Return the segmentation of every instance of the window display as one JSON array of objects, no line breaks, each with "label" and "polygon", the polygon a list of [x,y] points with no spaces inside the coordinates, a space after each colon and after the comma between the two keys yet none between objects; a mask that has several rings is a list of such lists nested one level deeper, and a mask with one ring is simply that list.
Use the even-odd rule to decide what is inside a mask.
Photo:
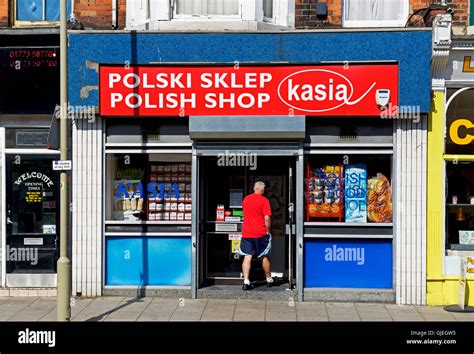
[{"label": "window display", "polygon": [[169,161],[158,154],[133,154],[127,155],[115,154],[109,156],[109,180],[112,180],[113,189],[108,188],[110,204],[106,219],[116,221],[191,221],[191,161],[179,161],[183,159],[178,157],[178,161]]},{"label": "window display", "polygon": [[357,155],[328,155],[326,156],[313,156],[308,158],[306,164],[305,194],[306,216],[306,221],[321,221],[355,223],[392,223],[392,195],[390,182],[391,172],[391,156],[383,155],[376,155],[364,157]]},{"label": "window display", "polygon": [[446,186],[447,190],[446,199],[446,245],[447,249],[453,249],[474,250],[474,162],[458,162],[457,163],[451,162],[447,162],[446,167]]}]

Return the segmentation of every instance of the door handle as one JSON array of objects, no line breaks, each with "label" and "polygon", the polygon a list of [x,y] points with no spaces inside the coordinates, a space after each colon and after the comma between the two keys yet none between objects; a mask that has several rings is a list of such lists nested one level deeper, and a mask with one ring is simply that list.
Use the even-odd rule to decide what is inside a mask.
[{"label": "door handle", "polygon": [[288,206],[288,211],[291,213],[295,212],[294,211],[294,203],[289,203]]}]

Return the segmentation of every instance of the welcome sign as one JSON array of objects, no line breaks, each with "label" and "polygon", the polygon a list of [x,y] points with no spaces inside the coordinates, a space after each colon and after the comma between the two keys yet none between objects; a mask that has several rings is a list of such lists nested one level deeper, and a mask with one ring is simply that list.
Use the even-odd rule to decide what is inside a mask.
[{"label": "welcome sign", "polygon": [[99,113],[103,116],[132,116],[243,115],[266,115],[363,116],[379,116],[382,109],[381,100],[385,104],[398,105],[398,64],[382,64],[311,65],[233,66],[164,66],[133,66],[99,65]]}]

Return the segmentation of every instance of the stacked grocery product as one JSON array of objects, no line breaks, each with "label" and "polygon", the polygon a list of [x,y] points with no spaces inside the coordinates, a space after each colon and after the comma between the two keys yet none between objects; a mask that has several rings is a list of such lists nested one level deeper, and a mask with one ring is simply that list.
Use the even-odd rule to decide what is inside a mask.
[{"label": "stacked grocery product", "polygon": [[169,163],[161,162],[159,163],[154,163],[150,165],[149,176],[148,181],[157,183],[159,187],[157,197],[148,197],[147,220],[156,221],[190,221],[192,208],[191,203],[191,164],[183,162],[179,163]]},{"label": "stacked grocery product", "polygon": [[144,173],[144,169],[132,168],[127,168],[123,169],[117,169],[114,182],[113,205],[113,219],[121,221],[136,221],[141,220],[141,215],[144,211],[144,201],[140,194],[140,187],[139,185],[142,181]]},{"label": "stacked grocery product", "polygon": [[306,198],[309,217],[319,217],[323,218],[330,217],[336,217],[341,220],[344,207],[343,206],[344,185],[343,178],[343,166],[339,165],[328,165],[321,168],[310,170],[309,178],[307,178],[307,191]]},{"label": "stacked grocery product", "polygon": [[382,173],[377,173],[377,176],[369,179],[368,182],[367,205],[368,221],[383,223],[384,222],[392,222],[392,205],[391,200],[392,196],[390,183],[386,177]]}]

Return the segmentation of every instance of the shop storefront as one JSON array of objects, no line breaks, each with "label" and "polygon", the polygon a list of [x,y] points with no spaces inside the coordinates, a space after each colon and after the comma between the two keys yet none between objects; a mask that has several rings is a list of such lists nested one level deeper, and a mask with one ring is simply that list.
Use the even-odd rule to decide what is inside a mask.
[{"label": "shop storefront", "polygon": [[2,255],[2,287],[12,290],[23,288],[56,288],[56,263],[58,258],[59,222],[59,177],[52,167],[52,161],[57,159],[59,152],[50,146],[54,133],[51,129],[54,118],[53,113],[59,97],[59,47],[1,47],[0,52],[0,75],[2,79],[0,94],[0,196]]},{"label": "shop storefront", "polygon": [[430,147],[428,171],[429,201],[429,215],[433,222],[429,223],[428,238],[429,255],[428,260],[428,304],[439,305],[457,304],[464,300],[465,305],[472,305],[474,301],[473,292],[466,291],[465,298],[460,300],[459,294],[465,293],[459,287],[460,278],[467,277],[467,289],[472,288],[474,267],[474,150],[472,131],[474,124],[474,111],[472,103],[474,99],[474,41],[461,37],[453,38],[443,71],[436,73],[443,78],[442,85],[435,85],[434,109],[431,118],[432,132],[428,142]]},{"label": "shop storefront", "polygon": [[[248,35],[244,34],[105,34],[71,33],[70,67],[72,104],[99,107],[95,121],[76,119],[73,124],[73,198],[78,206],[73,212],[73,294],[86,295],[172,291],[199,298],[208,286],[241,284],[241,260],[238,253],[243,218],[242,201],[257,180],[264,180],[273,213],[272,275],[281,279],[286,288],[295,288],[298,300],[338,296],[343,299],[372,299],[402,303],[424,303],[423,245],[426,225],[424,221],[425,189],[423,164],[426,160],[426,114],[429,108],[429,79],[422,67],[430,62],[430,31],[396,31],[376,33],[338,32],[324,34],[315,32]],[[231,42],[224,55],[198,47],[201,40]],[[419,44],[420,62],[415,65],[401,50],[408,40]],[[341,43],[342,52],[313,44],[329,38]],[[161,46],[161,64],[144,46]],[[168,45],[178,41],[190,43],[185,54]],[[354,47],[359,36],[368,36],[370,45],[363,49]],[[312,54],[291,49],[296,42],[315,49]],[[271,39],[285,41],[285,50],[276,52]],[[110,46],[124,47],[119,58],[110,54]],[[263,46],[267,55],[256,59],[254,50]],[[396,114],[402,107],[410,107],[408,118]],[[256,263],[251,276],[257,281],[261,271]],[[73,69],[87,61],[90,70],[80,71]],[[82,49],[99,45],[94,52]]]}]

